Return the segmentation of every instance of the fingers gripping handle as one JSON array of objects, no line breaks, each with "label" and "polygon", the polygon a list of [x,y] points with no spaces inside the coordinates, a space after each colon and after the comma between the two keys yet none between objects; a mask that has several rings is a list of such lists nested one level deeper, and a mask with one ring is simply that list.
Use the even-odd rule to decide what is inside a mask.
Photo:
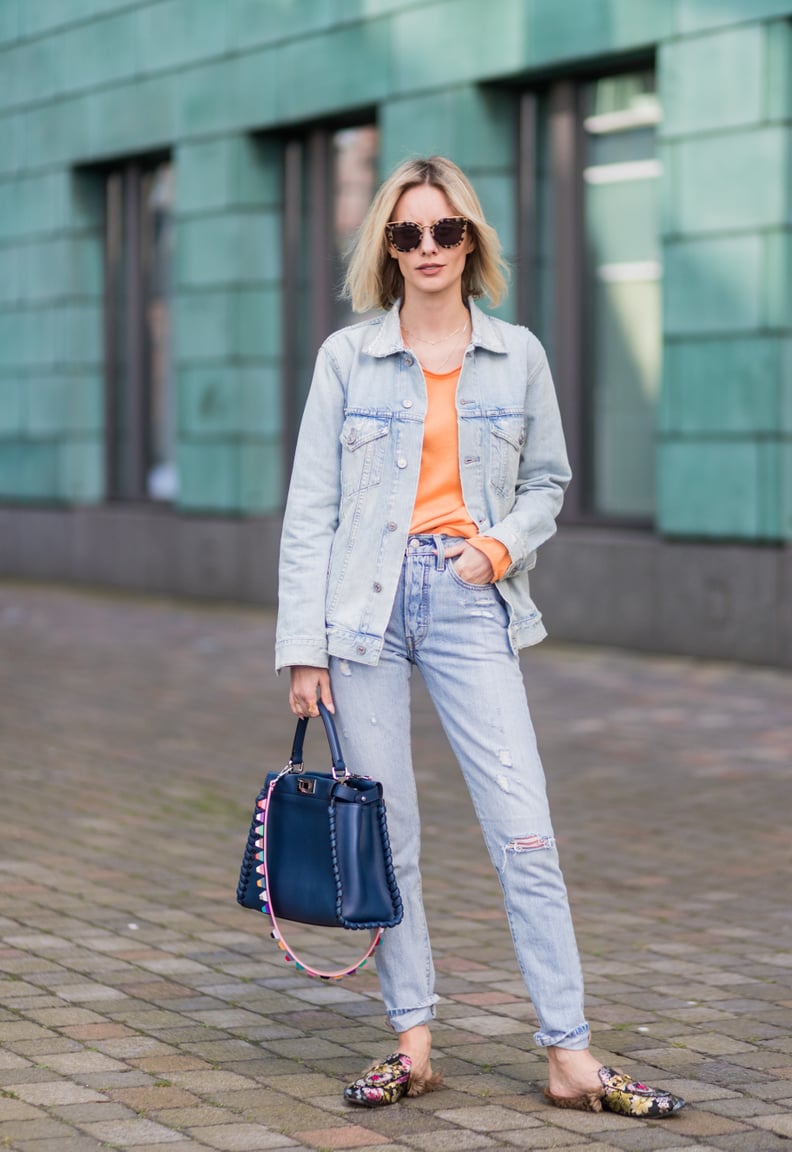
[{"label": "fingers gripping handle", "polygon": [[[321,700],[317,700],[319,712],[324,724],[326,734],[330,749],[334,775],[347,776],[348,772],[343,757],[340,742],[332,715]],[[297,724],[289,764],[293,766],[301,766],[303,762],[303,746],[309,717],[299,719]]]}]

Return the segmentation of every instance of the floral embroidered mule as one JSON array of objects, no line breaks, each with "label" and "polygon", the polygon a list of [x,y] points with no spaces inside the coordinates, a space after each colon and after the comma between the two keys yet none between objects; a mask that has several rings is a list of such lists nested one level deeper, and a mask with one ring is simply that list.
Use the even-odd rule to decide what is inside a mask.
[{"label": "floral embroidered mule", "polygon": [[669,1092],[651,1087],[634,1081],[628,1075],[607,1066],[601,1066],[598,1073],[603,1088],[598,1093],[589,1093],[574,1097],[558,1097],[546,1089],[544,1093],[546,1099],[556,1107],[595,1112],[606,1110],[628,1116],[652,1119],[669,1117],[685,1106],[685,1101]]},{"label": "floral embroidered mule", "polygon": [[368,1107],[379,1107],[396,1103],[404,1097],[416,1097],[439,1088],[442,1084],[442,1075],[434,1074],[427,1077],[420,1077],[412,1073],[412,1059],[405,1054],[394,1053],[381,1062],[373,1065],[360,1077],[346,1087],[344,1091],[344,1098],[348,1103]]}]

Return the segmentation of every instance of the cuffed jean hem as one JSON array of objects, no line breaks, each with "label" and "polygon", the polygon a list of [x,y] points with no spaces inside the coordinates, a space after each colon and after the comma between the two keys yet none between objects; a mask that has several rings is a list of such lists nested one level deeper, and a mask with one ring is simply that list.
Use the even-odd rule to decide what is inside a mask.
[{"label": "cuffed jean hem", "polygon": [[415,1027],[431,1023],[436,1014],[434,1006],[438,999],[437,995],[429,1005],[412,1009],[388,1011],[388,1021],[396,1033],[401,1033]]},{"label": "cuffed jean hem", "polygon": [[586,1022],[569,1032],[552,1034],[539,1031],[534,1034],[534,1042],[541,1047],[557,1047],[572,1050],[584,1050],[590,1046],[590,1028]]}]

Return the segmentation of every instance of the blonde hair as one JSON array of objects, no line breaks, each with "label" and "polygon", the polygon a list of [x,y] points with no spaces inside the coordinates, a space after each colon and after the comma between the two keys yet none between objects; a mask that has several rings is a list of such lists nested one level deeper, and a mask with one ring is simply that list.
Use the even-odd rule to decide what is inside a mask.
[{"label": "blonde hair", "polygon": [[432,185],[445,194],[455,215],[462,215],[468,219],[475,248],[468,254],[462,278],[462,298],[487,296],[493,305],[497,305],[507,292],[506,265],[501,253],[501,245],[495,229],[486,222],[479,200],[470,182],[457,165],[445,157],[434,156],[402,162],[379,188],[353,244],[342,295],[351,300],[354,312],[364,312],[374,308],[390,309],[403,294],[403,278],[397,262],[391,257],[384,226],[393,219],[392,214],[399,199],[409,188],[424,184]]}]

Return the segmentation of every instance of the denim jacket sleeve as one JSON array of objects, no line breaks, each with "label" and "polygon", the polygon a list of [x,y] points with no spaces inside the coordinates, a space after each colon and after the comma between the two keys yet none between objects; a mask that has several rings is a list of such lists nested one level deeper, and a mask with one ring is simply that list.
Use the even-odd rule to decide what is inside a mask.
[{"label": "denim jacket sleeve", "polygon": [[524,439],[520,453],[513,506],[505,515],[483,531],[482,535],[494,537],[507,547],[513,563],[504,575],[505,580],[534,566],[536,549],[556,533],[556,522],[571,475],[556,394],[546,355],[536,338],[529,334],[530,345],[528,352],[529,365],[525,397]]},{"label": "denim jacket sleeve", "polygon": [[340,495],[341,447],[339,438],[344,416],[344,388],[337,366],[324,345],[318,353],[312,382],[302,419],[284,517],[279,564],[279,607],[276,640],[276,669],[296,665],[328,667],[325,615],[325,589],[332,545],[337,526]]}]

